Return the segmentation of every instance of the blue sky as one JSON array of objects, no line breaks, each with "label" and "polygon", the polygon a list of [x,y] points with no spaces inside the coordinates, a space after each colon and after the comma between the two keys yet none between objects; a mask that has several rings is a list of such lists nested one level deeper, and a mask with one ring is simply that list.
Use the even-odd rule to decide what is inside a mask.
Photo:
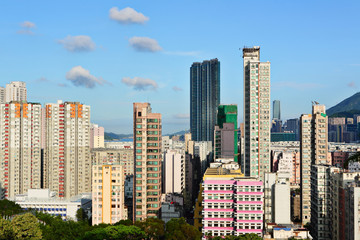
[{"label": "blue sky", "polygon": [[239,47],[261,45],[261,61],[271,61],[271,98],[281,100],[282,119],[294,118],[311,111],[311,101],[315,100],[330,107],[360,90],[360,52],[359,1],[242,1],[238,0],[214,1],[210,0],[156,1],[141,0],[121,1],[63,1],[2,0],[0,6],[0,87],[11,81],[26,81],[28,89],[28,101],[46,103],[61,99],[67,101],[78,101],[91,106],[91,121],[105,127],[106,131],[121,133],[132,133],[132,102],[150,102],[154,111],[163,114],[163,133],[169,133],[189,128],[189,69],[192,62],[218,58],[221,63],[221,104],[239,104],[239,121],[242,121],[243,87],[242,58]]}]

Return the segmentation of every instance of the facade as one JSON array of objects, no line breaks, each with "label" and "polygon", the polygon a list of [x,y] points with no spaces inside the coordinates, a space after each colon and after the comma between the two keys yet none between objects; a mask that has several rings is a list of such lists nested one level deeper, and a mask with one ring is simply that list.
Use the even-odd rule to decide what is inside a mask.
[{"label": "facade", "polygon": [[301,206],[302,222],[304,225],[310,221],[311,217],[311,204],[311,165],[327,164],[328,147],[327,122],[327,117],[325,107],[324,105],[312,105],[312,114],[303,114],[300,119],[300,145],[301,179]]},{"label": "facade", "polygon": [[285,126],[286,126],[284,130],[288,132],[292,132],[295,133],[295,140],[298,141],[299,141],[300,137],[299,133],[300,131],[300,125],[299,118],[294,118],[296,119],[289,119],[286,121]]},{"label": "facade", "polygon": [[185,155],[184,153],[180,153],[174,150],[169,150],[164,153],[163,168],[162,174],[163,176],[163,192],[166,193],[182,193],[184,189],[185,185]]},{"label": "facade", "polygon": [[233,158],[235,162],[238,162],[239,155],[238,152],[238,141],[237,118],[237,105],[221,105],[218,107],[217,118],[217,125],[215,126],[214,145],[214,159],[221,158]]},{"label": "facade", "polygon": [[64,220],[77,220],[76,216],[77,210],[81,208],[84,209],[85,213],[89,215],[91,214],[91,206],[92,202],[91,197],[91,193],[84,193],[73,197],[69,199],[60,199],[56,197],[56,193],[52,192],[48,189],[29,189],[26,193],[15,196],[15,203],[20,205],[24,210],[32,209],[41,212],[49,214],[53,216],[60,216]]},{"label": "facade", "polygon": [[233,235],[237,236],[248,233],[254,233],[262,237],[263,225],[263,182],[254,178],[244,177],[239,170],[230,170],[220,167],[216,168],[209,168],[206,172],[203,178],[202,190],[202,218],[203,227],[202,231],[204,239],[206,234],[210,234],[213,236],[220,236]]},{"label": "facade", "polygon": [[273,103],[273,117],[272,119],[282,120],[281,119],[280,103],[280,100],[274,100]]},{"label": "facade", "polygon": [[214,129],[216,122],[216,115],[217,109],[220,103],[220,63],[217,58],[212,60],[200,62],[194,62],[190,69],[190,131],[192,135],[192,140],[197,141],[214,141]]},{"label": "facade", "polygon": [[100,148],[96,149],[92,149],[91,151],[91,155],[92,165],[104,165],[111,164],[120,165],[123,167],[124,173],[126,176],[135,174],[134,173],[134,150],[131,148],[125,148],[121,149],[115,148]]},{"label": "facade", "polygon": [[92,225],[96,225],[102,223],[113,224],[121,220],[125,220],[128,216],[127,209],[125,205],[124,187],[125,177],[122,165],[94,165],[92,168]]},{"label": "facade", "polygon": [[0,185],[4,190],[3,197],[10,199],[14,199],[15,195],[26,193],[28,189],[35,188],[41,188],[41,178],[42,174],[41,169],[41,105],[37,103],[14,102],[0,104],[0,142],[2,143],[0,147]]},{"label": "facade", "polygon": [[12,101],[25,102],[27,101],[27,94],[26,83],[24,82],[17,81],[6,84],[5,93],[5,97],[6,103],[8,103]]},{"label": "facade", "polygon": [[44,174],[43,178],[44,186],[52,191],[56,192],[57,196],[64,198],[68,198],[86,192],[91,192],[91,166],[90,143],[90,106],[84,105],[77,102],[65,102],[59,101],[55,104],[46,104],[45,129],[46,133],[45,142],[43,170]]},{"label": "facade", "polygon": [[161,148],[161,129],[161,113],[152,113],[152,111],[149,103],[133,103],[134,135],[134,177],[133,220],[144,220],[148,217],[158,217],[161,206],[161,177],[162,161]]},{"label": "facade", "polygon": [[6,103],[6,89],[4,87],[0,87],[0,104]]},{"label": "facade", "polygon": [[104,128],[102,127],[100,127],[96,124],[91,124],[90,133],[90,148],[104,148]]},{"label": "facade", "polygon": [[169,221],[174,218],[181,218],[182,216],[182,206],[178,205],[180,204],[169,202],[162,202],[161,209],[161,219],[163,220],[165,224]]},{"label": "facade", "polygon": [[244,155],[245,159],[244,164],[244,172],[246,176],[257,177],[263,178],[265,172],[270,172],[270,62],[260,62],[260,47],[253,47],[251,48],[243,48],[244,76],[244,120],[245,124],[244,131],[244,138],[245,142],[244,149]]}]

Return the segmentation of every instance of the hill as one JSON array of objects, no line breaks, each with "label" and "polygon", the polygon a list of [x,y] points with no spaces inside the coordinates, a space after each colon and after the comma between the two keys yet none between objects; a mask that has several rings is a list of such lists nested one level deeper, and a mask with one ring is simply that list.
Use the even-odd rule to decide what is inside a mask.
[{"label": "hill", "polygon": [[331,116],[329,117],[342,116],[350,116],[350,114],[352,118],[352,114],[360,113],[360,91],[352,96],[344,100],[336,105],[332,107],[327,110],[327,115]]},{"label": "hill", "polygon": [[[105,140],[111,141],[112,140],[118,140],[126,138],[132,138],[133,134],[119,134],[111,132],[105,132],[104,135]],[[169,137],[176,135],[184,135],[186,133],[190,132],[190,130],[184,130],[175,133],[169,134],[165,134],[162,136],[171,136]]]}]

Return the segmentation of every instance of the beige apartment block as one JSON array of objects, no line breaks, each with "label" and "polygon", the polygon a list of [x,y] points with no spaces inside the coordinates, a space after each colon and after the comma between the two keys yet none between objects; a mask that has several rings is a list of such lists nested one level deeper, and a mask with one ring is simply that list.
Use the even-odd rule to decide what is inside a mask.
[{"label": "beige apartment block", "polygon": [[134,137],[134,164],[135,171],[134,175],[133,220],[143,220],[149,217],[158,217],[161,206],[161,168],[162,170],[161,161],[162,156],[161,153],[161,130],[161,113],[152,113],[150,103],[133,103]]},{"label": "beige apartment block", "polygon": [[46,104],[45,129],[46,135],[45,139],[44,160],[44,187],[56,192],[57,196],[67,198],[86,192],[91,192],[91,167],[90,144],[90,106],[84,105],[77,102],[65,102],[59,101],[55,104]]},{"label": "beige apartment block", "polygon": [[5,93],[5,99],[7,103],[11,102],[12,101],[26,102],[27,100],[27,94],[26,83],[24,82],[19,81],[15,81],[8,84],[6,84]]},{"label": "beige apartment block", "polygon": [[300,181],[301,189],[301,209],[302,223],[305,224],[310,222],[311,218],[311,165],[327,164],[328,146],[328,118],[326,114],[326,110],[324,105],[313,104],[312,109],[312,114],[303,114],[300,119],[300,159],[301,183]]},{"label": "beige apartment block", "polygon": [[260,47],[257,46],[249,48],[247,47],[243,48],[244,88],[244,139],[245,143],[244,148],[244,166],[242,166],[244,172],[246,176],[264,178],[264,172],[271,172],[270,165],[270,62],[260,62]]},{"label": "beige apartment block", "polygon": [[100,148],[98,149],[92,149],[91,151],[92,165],[99,165],[114,164],[123,166],[125,176],[126,175],[133,175],[134,173],[134,150],[129,148],[120,149],[110,148]]},{"label": "beige apartment block", "polygon": [[104,129],[103,127],[99,127],[99,125],[95,124],[91,124],[90,133],[90,145],[91,149],[96,148],[104,148]]},{"label": "beige apartment block", "polygon": [[0,105],[0,184],[5,190],[4,198],[14,199],[15,195],[26,193],[29,188],[41,188],[41,105],[37,103],[12,102]]},{"label": "beige apartment block", "polygon": [[122,165],[94,165],[92,168],[92,224],[95,225],[102,223],[113,224],[121,220],[127,219],[127,209],[124,202],[124,185],[125,177]]}]

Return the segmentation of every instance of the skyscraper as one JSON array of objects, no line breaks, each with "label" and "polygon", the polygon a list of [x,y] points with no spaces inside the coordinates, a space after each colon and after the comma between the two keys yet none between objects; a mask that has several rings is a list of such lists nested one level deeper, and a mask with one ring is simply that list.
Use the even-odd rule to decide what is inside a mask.
[{"label": "skyscraper", "polygon": [[133,220],[143,220],[149,217],[155,217],[159,216],[159,210],[161,207],[161,171],[162,165],[161,144],[161,113],[153,113],[149,103],[134,103],[133,107],[134,157],[134,166],[135,170],[134,183],[133,210]]},{"label": "skyscraper", "polygon": [[14,199],[15,195],[26,193],[29,188],[41,188],[41,105],[37,103],[30,103],[10,102],[12,103],[0,104],[0,141],[2,144],[0,147],[0,184],[4,189],[6,198]]},{"label": "skyscraper", "polygon": [[197,62],[193,63],[190,69],[190,129],[193,141],[213,141],[214,137],[214,129],[216,122],[216,115],[217,109],[220,103],[220,62],[216,58],[209,61],[204,61],[201,63]]},{"label": "skyscraper", "polygon": [[245,124],[244,131],[244,139],[245,143],[244,148],[244,154],[245,162],[244,170],[246,176],[257,177],[263,178],[265,172],[270,172],[270,62],[260,62],[260,47],[251,47],[253,48],[243,47],[244,77],[244,120]]},{"label": "skyscraper", "polygon": [[46,135],[45,139],[44,160],[44,186],[52,191],[56,192],[57,196],[68,198],[86,192],[91,192],[91,166],[90,143],[90,106],[84,105],[77,102],[65,102],[59,101],[55,104],[46,104],[45,129]]},{"label": "skyscraper", "polygon": [[215,158],[234,158],[234,161],[238,162],[238,156],[239,158],[238,149],[238,140],[237,117],[237,105],[221,105],[218,107],[217,118],[217,125],[215,126],[214,145],[214,152]]},{"label": "skyscraper", "polygon": [[280,102],[279,100],[274,100],[273,103],[273,119],[281,120]]},{"label": "skyscraper", "polygon": [[302,223],[305,224],[311,221],[311,165],[326,164],[327,162],[327,156],[328,148],[327,144],[328,140],[328,133],[327,129],[328,127],[326,111],[324,105],[312,105],[312,114],[303,114],[300,119],[300,158],[301,180],[300,184],[301,190],[301,209]]}]

